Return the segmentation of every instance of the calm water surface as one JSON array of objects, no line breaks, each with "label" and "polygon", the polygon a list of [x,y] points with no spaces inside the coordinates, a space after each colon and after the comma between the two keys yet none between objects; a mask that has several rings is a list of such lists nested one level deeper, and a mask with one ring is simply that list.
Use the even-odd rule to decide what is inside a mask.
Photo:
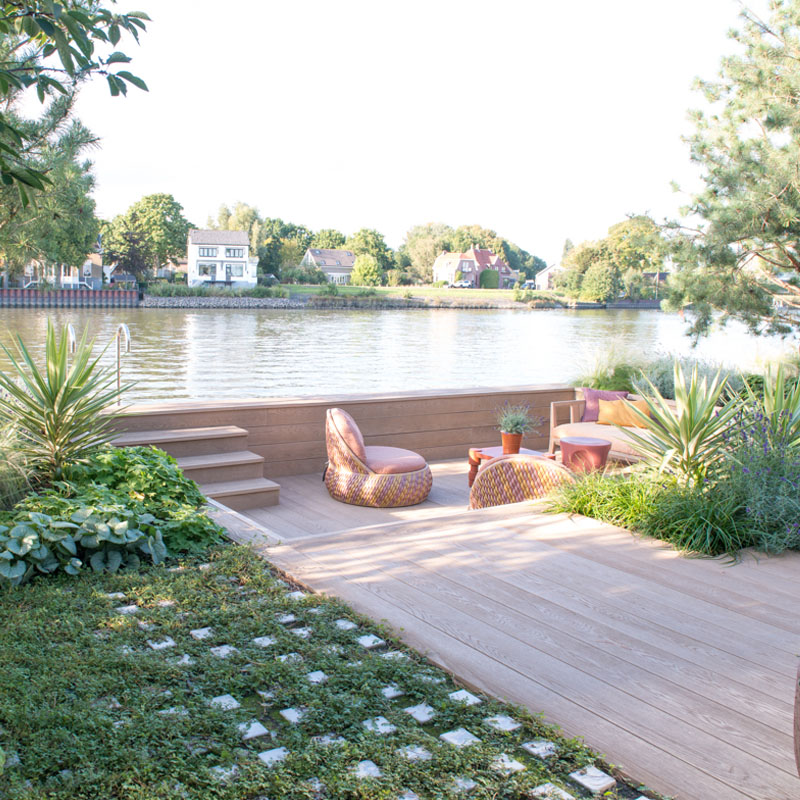
[{"label": "calm water surface", "polygon": [[[692,351],[679,317],[654,311],[411,310],[407,311],[185,310],[170,309],[58,310],[0,309],[0,338],[8,343],[8,332],[21,334],[29,348],[40,354],[48,315],[59,325],[72,322],[79,334],[86,325],[100,346],[110,342],[117,324],[126,321],[132,334],[132,352],[123,357],[123,379],[138,382],[125,399],[136,401],[292,396],[568,382],[594,362],[598,355],[613,353],[643,357]],[[749,335],[738,326],[716,332],[699,346],[696,355],[746,368],[798,345]],[[0,353],[0,369],[8,365]],[[104,357],[113,361],[112,347]]]}]

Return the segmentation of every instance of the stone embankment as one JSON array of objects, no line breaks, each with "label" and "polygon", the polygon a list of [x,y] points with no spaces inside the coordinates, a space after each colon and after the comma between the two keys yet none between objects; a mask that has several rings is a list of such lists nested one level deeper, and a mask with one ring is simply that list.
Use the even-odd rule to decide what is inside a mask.
[{"label": "stone embankment", "polygon": [[307,307],[306,303],[299,299],[279,298],[266,298],[223,296],[181,296],[165,297],[145,295],[141,303],[141,307],[148,308],[206,309],[250,309],[255,308],[278,309],[301,309]]}]

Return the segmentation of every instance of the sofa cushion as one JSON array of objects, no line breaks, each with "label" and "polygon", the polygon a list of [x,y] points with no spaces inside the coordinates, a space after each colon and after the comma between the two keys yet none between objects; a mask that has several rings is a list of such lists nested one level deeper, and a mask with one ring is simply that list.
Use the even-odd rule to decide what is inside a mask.
[{"label": "sofa cushion", "polygon": [[637,415],[631,406],[640,411],[648,417],[651,417],[650,409],[645,400],[625,400],[605,401],[601,397],[598,401],[599,405],[599,414],[597,422],[602,425],[619,425],[624,427],[641,428],[648,427]]},{"label": "sofa cushion", "polygon": [[624,391],[615,391],[597,390],[586,388],[579,389],[583,394],[585,404],[581,422],[596,422],[599,414],[599,399],[610,401],[628,397],[629,393]]},{"label": "sofa cushion", "polygon": [[363,462],[366,462],[366,450],[363,437],[357,425],[352,417],[346,412],[337,408],[332,408],[330,412],[332,420],[337,430],[344,441],[357,458]]},{"label": "sofa cushion", "polygon": [[599,424],[595,422],[588,423],[580,422],[559,425],[553,429],[552,434],[556,439],[560,439],[571,436],[603,439],[612,443],[611,452],[640,457],[639,453],[633,449],[630,439],[624,431],[612,426]]},{"label": "sofa cushion", "polygon": [[423,469],[426,465],[424,458],[415,452],[399,448],[380,446],[367,446],[365,462],[370,469],[377,473],[384,474],[394,474],[411,472]]}]

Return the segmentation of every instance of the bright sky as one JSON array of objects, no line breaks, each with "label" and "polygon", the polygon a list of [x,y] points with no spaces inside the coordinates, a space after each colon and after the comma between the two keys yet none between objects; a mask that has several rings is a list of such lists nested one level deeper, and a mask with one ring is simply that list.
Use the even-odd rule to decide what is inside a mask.
[{"label": "bright sky", "polygon": [[737,0],[571,0],[565,3],[540,0],[407,0],[382,4],[369,0],[295,0],[283,3],[232,0],[120,0],[120,10],[144,10],[153,18],[139,48],[129,43],[123,49],[135,58],[130,70],[148,82],[149,94],[132,89],[127,99],[111,98],[103,81],[84,89],[78,115],[103,141],[95,153],[98,211],[105,217],[115,216],[146,193],[169,192],[183,205],[191,222],[203,226],[221,203],[248,202],[265,214],[316,228],[335,227],[348,234],[361,227],[377,227],[396,248],[411,225],[434,221],[488,226],[550,263],[559,259],[564,240],[598,238],[629,213],[676,214],[684,199],[672,192],[670,180],[689,186],[694,174],[681,135],[689,132],[686,111],[702,102],[690,89],[694,76],[715,77],[721,55],[732,48],[725,32],[737,23]]}]

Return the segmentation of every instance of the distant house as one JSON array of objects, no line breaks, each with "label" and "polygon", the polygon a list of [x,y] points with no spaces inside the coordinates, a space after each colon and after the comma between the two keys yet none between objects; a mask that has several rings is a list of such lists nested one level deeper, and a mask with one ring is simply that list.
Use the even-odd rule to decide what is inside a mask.
[{"label": "distant house", "polygon": [[536,289],[540,291],[546,291],[554,289],[554,279],[557,273],[563,270],[559,264],[553,264],[535,274]]},{"label": "distant house", "polygon": [[187,281],[189,286],[220,284],[236,288],[251,288],[257,284],[257,267],[258,259],[249,255],[249,238],[246,231],[205,230],[193,229],[189,231],[187,254]]},{"label": "distant house", "polygon": [[354,252],[347,250],[310,248],[307,249],[301,262],[301,266],[321,269],[326,275],[329,282],[343,285],[349,283],[355,260]]},{"label": "distant house", "polygon": [[445,281],[448,285],[457,282],[456,274],[461,273],[461,280],[469,281],[474,287],[480,287],[480,275],[487,270],[493,270],[499,273],[498,288],[507,288],[519,280],[519,271],[511,269],[502,258],[494,254],[490,250],[477,248],[473,245],[471,249],[464,253],[442,252],[436,259],[433,266],[433,282]]}]

